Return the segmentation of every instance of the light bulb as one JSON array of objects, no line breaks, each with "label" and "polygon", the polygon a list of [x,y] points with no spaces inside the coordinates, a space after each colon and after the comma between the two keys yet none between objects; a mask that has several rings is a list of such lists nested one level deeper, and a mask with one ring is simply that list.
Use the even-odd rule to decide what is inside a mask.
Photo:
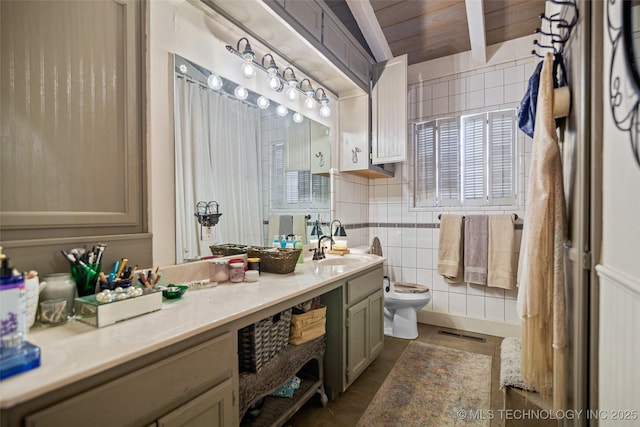
[{"label": "light bulb", "polygon": [[308,93],[307,96],[304,102],[304,104],[306,108],[311,110],[315,108],[316,104],[316,102],[313,97],[313,94],[309,95]]},{"label": "light bulb", "polygon": [[324,118],[328,118],[329,117],[331,112],[330,109],[326,103],[325,104],[324,102],[319,111],[320,116]]},{"label": "light bulb", "polygon": [[246,99],[248,95],[248,90],[242,86],[237,86],[234,91],[234,94],[237,99],[242,100]]},{"label": "light bulb", "polygon": [[268,80],[268,84],[270,88],[274,90],[278,90],[281,88],[281,84],[280,80],[277,76],[273,75],[274,76],[269,76]]},{"label": "light bulb", "polygon": [[296,123],[300,123],[303,121],[304,117],[303,115],[298,112],[295,112],[293,115],[293,121]]},{"label": "light bulb", "polygon": [[288,110],[286,106],[282,105],[278,105],[277,109],[276,110],[277,114],[282,117],[286,116],[288,114]]},{"label": "light bulb", "polygon": [[296,83],[298,83],[294,80],[290,80],[292,81],[289,81],[289,88],[287,91],[287,98],[291,101],[296,101],[298,98],[298,92],[296,88]]},{"label": "light bulb", "polygon": [[257,100],[257,104],[259,108],[264,109],[268,108],[270,104],[270,100],[264,96],[260,96]]},{"label": "light bulb", "polygon": [[221,78],[216,74],[211,74],[207,79],[207,83],[209,87],[215,90],[219,90],[223,85],[223,82]]},{"label": "light bulb", "polygon": [[252,62],[245,61],[241,66],[241,71],[244,77],[249,79],[253,77],[256,73],[255,69],[252,63]]}]

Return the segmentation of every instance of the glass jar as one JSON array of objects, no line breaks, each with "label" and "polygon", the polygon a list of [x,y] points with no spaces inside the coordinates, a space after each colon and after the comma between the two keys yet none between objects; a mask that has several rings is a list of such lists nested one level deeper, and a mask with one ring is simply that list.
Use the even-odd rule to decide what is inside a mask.
[{"label": "glass jar", "polygon": [[224,259],[215,259],[210,262],[209,266],[210,280],[220,283],[227,282],[229,279],[229,264],[228,260]]},{"label": "glass jar", "polygon": [[248,266],[248,270],[254,270],[258,271],[258,274],[260,274],[260,261],[261,261],[259,257],[254,257],[256,258],[248,258],[247,261]]},{"label": "glass jar", "polygon": [[69,315],[73,313],[76,294],[76,285],[70,273],[61,273],[57,274],[51,274],[44,277],[44,287],[40,294],[39,298],[41,302],[51,300],[63,299],[67,301],[67,307]]},{"label": "glass jar", "polygon": [[229,277],[231,282],[240,282],[244,281],[244,273],[245,275],[244,263],[241,262],[229,263]]}]

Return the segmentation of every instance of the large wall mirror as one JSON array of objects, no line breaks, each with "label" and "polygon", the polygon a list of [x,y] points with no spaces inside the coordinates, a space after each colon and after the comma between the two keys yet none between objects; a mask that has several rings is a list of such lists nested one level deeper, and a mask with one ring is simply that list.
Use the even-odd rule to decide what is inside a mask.
[{"label": "large wall mirror", "polygon": [[[296,112],[291,111],[273,101],[263,94],[256,93],[197,64],[178,55],[174,55],[174,100],[176,211],[176,262],[180,263],[210,255],[210,245],[227,243],[262,246],[269,246],[274,236],[282,231],[282,224],[293,223],[293,231],[307,242],[312,224],[317,220],[328,221],[330,209],[330,129]],[[221,214],[218,223],[211,227],[202,226],[195,215],[199,201]]]}]

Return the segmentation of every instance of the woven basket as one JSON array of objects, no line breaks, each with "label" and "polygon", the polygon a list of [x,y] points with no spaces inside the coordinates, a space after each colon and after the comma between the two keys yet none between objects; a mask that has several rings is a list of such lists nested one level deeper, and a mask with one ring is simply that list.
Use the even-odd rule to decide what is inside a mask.
[{"label": "woven basket", "polygon": [[260,258],[260,270],[264,272],[282,274],[287,274],[293,272],[296,267],[298,259],[302,251],[301,249],[288,249],[270,248],[232,244],[225,244],[223,245],[211,245],[210,249],[213,255],[232,256],[246,253],[250,259],[254,257]]},{"label": "woven basket", "polygon": [[238,345],[239,365],[240,371],[258,372],[263,365],[282,351],[287,346],[289,339],[289,333],[292,310],[289,309],[241,329],[238,332]]}]

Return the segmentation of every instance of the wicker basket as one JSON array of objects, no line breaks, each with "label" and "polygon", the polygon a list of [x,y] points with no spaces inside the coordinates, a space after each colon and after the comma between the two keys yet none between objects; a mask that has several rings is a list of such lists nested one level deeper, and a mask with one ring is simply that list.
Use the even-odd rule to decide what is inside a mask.
[{"label": "wicker basket", "polygon": [[238,332],[238,343],[239,367],[240,371],[258,372],[263,365],[283,350],[287,346],[289,339],[289,333],[292,310],[289,309],[241,329]]},{"label": "wicker basket", "polygon": [[215,245],[209,246],[213,255],[232,256],[246,253],[250,259],[254,257],[260,258],[260,270],[264,272],[282,274],[287,274],[293,272],[296,267],[298,259],[302,251],[301,249],[289,249],[269,248],[252,246],[248,246],[232,244],[226,244],[222,245]]}]

